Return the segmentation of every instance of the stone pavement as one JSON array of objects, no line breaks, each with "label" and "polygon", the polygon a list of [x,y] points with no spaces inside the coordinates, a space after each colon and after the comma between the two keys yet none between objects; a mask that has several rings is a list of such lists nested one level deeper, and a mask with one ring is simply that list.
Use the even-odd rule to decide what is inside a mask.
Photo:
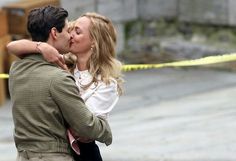
[{"label": "stone pavement", "polygon": [[113,144],[109,147],[102,146],[101,150],[107,161],[236,161],[236,134],[236,109],[235,107],[236,87],[233,88],[230,88],[193,95],[161,103],[157,105],[131,110],[113,115],[110,120],[113,131],[114,139]]},{"label": "stone pavement", "polygon": [[[99,144],[104,160],[105,161],[235,161],[236,157],[235,153],[236,149],[236,138],[235,134],[236,130],[236,103],[235,99],[236,95],[236,74],[225,71],[216,71],[197,69],[180,70],[174,69],[166,69],[162,70],[151,70],[126,73],[126,94],[120,100],[117,106],[111,114],[109,120],[113,133],[114,139],[112,145],[107,147],[102,144]],[[12,138],[12,130],[13,128],[11,114],[10,103],[8,102],[5,106],[0,108],[0,161],[15,161],[16,153]]]},{"label": "stone pavement", "polygon": [[13,124],[11,112],[11,105],[9,101],[4,105],[5,106],[0,107],[0,161],[14,161],[16,157],[16,151],[15,146],[13,140]]}]

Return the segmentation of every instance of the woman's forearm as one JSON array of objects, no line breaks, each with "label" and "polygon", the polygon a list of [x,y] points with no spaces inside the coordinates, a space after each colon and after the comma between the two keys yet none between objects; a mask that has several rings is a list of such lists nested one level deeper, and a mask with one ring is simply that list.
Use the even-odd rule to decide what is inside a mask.
[{"label": "woman's forearm", "polygon": [[51,63],[52,63],[56,64],[63,69],[68,70],[62,55],[58,52],[56,48],[45,42],[38,42],[25,39],[21,39],[23,40],[19,40],[13,41],[7,44],[7,49],[9,53],[13,54],[18,57],[21,58],[26,55],[34,53],[38,53],[42,54],[45,60]]},{"label": "woman's forearm", "polygon": [[40,51],[37,48],[37,43],[39,42],[30,41],[32,40],[23,39],[21,40],[19,40],[13,41],[7,44],[7,48],[8,52],[15,55],[19,57],[32,53],[35,53]]}]

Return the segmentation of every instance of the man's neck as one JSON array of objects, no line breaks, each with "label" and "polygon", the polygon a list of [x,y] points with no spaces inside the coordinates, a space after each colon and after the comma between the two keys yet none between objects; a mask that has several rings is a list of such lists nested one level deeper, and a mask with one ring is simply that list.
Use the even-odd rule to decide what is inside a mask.
[{"label": "man's neck", "polygon": [[54,41],[53,40],[49,38],[48,41],[45,42],[47,43],[56,49],[60,54],[64,54],[65,53],[60,53],[62,52],[58,50],[57,46],[56,46]]}]

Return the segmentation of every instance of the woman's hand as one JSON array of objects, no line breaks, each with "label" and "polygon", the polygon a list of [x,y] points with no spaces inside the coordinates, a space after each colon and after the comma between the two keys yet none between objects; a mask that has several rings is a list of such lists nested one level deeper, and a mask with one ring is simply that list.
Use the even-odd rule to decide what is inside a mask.
[{"label": "woman's hand", "polygon": [[71,128],[67,129],[69,130],[71,134],[76,140],[81,142],[84,143],[88,143],[94,141],[94,140],[86,138],[76,135],[75,131]]},{"label": "woman's hand", "polygon": [[57,65],[63,69],[65,70],[69,70],[68,69],[63,58],[63,55],[58,52],[54,47],[46,43],[42,42],[36,46],[39,51],[43,56],[45,60],[51,63],[53,63]]}]

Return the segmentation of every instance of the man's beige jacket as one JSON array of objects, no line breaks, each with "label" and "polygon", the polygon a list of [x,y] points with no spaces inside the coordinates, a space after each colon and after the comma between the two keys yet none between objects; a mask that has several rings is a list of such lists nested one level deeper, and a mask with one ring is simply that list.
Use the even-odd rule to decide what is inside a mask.
[{"label": "man's beige jacket", "polygon": [[14,137],[16,146],[18,151],[29,150],[27,151],[42,152],[62,152],[69,153],[69,146],[66,134],[66,128],[71,127],[79,136],[97,140],[108,145],[112,143],[112,136],[110,128],[106,120],[96,117],[88,110],[83,101],[79,96],[79,92],[74,80],[74,77],[68,72],[61,69],[50,63],[46,62],[40,54],[32,54],[15,62],[11,67],[9,81],[9,88],[11,100],[13,104],[13,117],[15,129],[14,130]]}]

